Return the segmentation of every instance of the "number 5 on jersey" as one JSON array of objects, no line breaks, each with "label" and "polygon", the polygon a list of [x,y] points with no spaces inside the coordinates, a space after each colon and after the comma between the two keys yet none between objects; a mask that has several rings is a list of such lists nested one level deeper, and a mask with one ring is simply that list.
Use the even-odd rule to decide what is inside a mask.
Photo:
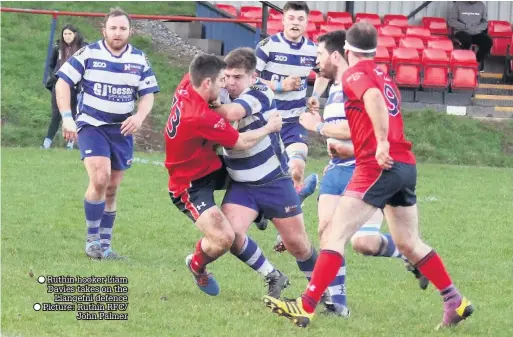
[{"label": "number 5 on jersey", "polygon": [[172,103],[170,115],[167,124],[166,129],[167,135],[168,133],[169,138],[173,139],[176,135],[177,131],[177,127],[180,125],[181,112],[178,106],[177,105],[178,99],[177,101],[176,95],[173,99],[173,103]]}]

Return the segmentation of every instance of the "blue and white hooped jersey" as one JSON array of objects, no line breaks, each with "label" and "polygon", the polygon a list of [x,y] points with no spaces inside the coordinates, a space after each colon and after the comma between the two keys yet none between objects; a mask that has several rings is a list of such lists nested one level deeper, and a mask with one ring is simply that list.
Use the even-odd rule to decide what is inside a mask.
[{"label": "blue and white hooped jersey", "polygon": [[296,76],[301,78],[301,86],[298,90],[289,92],[275,93],[277,109],[280,113],[285,123],[298,122],[299,115],[306,110],[306,102],[307,78],[311,71],[316,66],[317,47],[313,42],[304,37],[302,38],[301,42],[295,43],[286,40],[282,32],[265,39],[260,42],[255,52],[257,57],[257,65],[256,69],[260,72],[260,77],[265,80],[281,81],[290,76]]},{"label": "blue and white hooped jersey", "polygon": [[[329,96],[325,106],[323,116],[325,124],[326,123],[332,124],[339,123],[342,121],[347,121],[344,105],[345,100],[343,91],[341,83],[332,85],[329,92]],[[345,166],[355,166],[355,158],[353,157],[351,158],[342,159],[338,158],[334,158],[330,160],[330,164],[334,165]],[[351,144],[351,140],[340,140],[332,138],[328,138],[327,141],[328,143],[333,142],[340,142],[347,143]]]},{"label": "blue and white hooped jersey", "polygon": [[[264,184],[271,181],[281,174],[288,174],[288,158],[282,141],[279,132],[275,132],[265,137],[252,148],[247,150],[241,150],[223,149],[223,154],[227,170],[230,176],[234,181],[241,182],[246,182],[254,184]],[[256,83],[243,91],[238,98],[232,100],[226,90],[223,88],[220,95],[222,104],[233,103],[238,103],[242,105],[246,111],[246,116],[234,124],[240,133],[260,128],[266,125],[270,113],[275,112],[276,108],[273,91],[269,87],[262,83]]]},{"label": "blue and white hooped jersey", "polygon": [[128,44],[125,51],[119,56],[112,55],[105,45],[104,40],[100,40],[77,51],[58,71],[57,76],[73,86],[81,82],[81,91],[79,95],[77,119],[78,129],[85,125],[99,126],[107,124],[120,124],[134,112],[136,99],[150,93],[155,93],[160,91],[158,84],[147,57],[143,52]]}]

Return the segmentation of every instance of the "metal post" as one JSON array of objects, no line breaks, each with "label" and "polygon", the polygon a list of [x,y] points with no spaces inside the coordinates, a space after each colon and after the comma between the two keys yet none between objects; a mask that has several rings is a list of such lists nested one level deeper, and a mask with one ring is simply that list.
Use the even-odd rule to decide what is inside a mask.
[{"label": "metal post", "polygon": [[265,35],[267,32],[268,11],[268,5],[265,3],[263,3],[262,8],[262,33]]},{"label": "metal post", "polygon": [[354,16],[354,1],[346,1],[346,7],[345,11],[351,14],[351,16]]},{"label": "metal post", "polygon": [[44,75],[43,80],[43,85],[46,85],[46,83],[48,75],[48,70],[50,59],[52,54],[54,37],[57,21],[58,16],[57,14],[53,14],[52,19],[51,29],[50,33],[48,46],[47,51],[47,55],[45,63]]}]

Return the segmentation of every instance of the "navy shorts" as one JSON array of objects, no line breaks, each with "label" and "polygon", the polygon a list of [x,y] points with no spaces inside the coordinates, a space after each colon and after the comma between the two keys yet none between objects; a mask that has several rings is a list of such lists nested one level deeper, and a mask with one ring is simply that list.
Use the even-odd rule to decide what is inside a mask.
[{"label": "navy shorts", "polygon": [[328,195],[334,195],[341,196],[343,193],[353,174],[354,170],[354,166],[339,166],[330,164],[326,169],[323,177],[321,181],[320,186],[319,195],[327,194]]},{"label": "navy shorts", "polygon": [[106,157],[111,160],[111,169],[116,170],[125,170],[131,167],[133,156],[133,135],[126,136],[122,135],[120,129],[120,125],[115,125],[104,125],[96,127],[90,125],[86,125],[81,128],[78,133],[78,145],[82,160],[87,157],[92,157],[97,156]]},{"label": "navy shorts", "polygon": [[225,168],[223,166],[222,168],[192,182],[191,183],[189,188],[179,194],[176,194],[170,191],[169,193],[173,203],[179,210],[190,218],[195,223],[202,213],[216,205],[214,198],[214,191],[226,189],[227,184],[229,180],[229,176]]},{"label": "navy shorts", "polygon": [[362,199],[365,202],[378,208],[383,208],[387,205],[394,207],[402,206],[403,207],[412,206],[416,204],[416,186],[417,174],[416,165],[397,162],[395,162],[390,170],[383,170],[378,166],[357,166],[344,194],[345,195]]},{"label": "navy shorts", "polygon": [[287,218],[295,216],[302,213],[300,201],[293,184],[292,179],[288,176],[275,179],[267,184],[257,185],[232,181],[230,182],[223,200],[223,204],[229,203],[244,206],[252,209],[259,213],[263,213],[264,217],[269,219],[278,218]]},{"label": "navy shorts", "polygon": [[283,123],[283,125],[280,133],[284,146],[286,147],[294,143],[301,143],[308,144],[308,131],[298,122],[291,123]]}]

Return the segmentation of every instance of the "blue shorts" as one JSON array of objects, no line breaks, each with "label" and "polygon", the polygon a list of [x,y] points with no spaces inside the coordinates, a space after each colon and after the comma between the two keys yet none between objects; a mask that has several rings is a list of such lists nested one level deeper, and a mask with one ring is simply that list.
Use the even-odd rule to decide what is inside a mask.
[{"label": "blue shorts", "polygon": [[290,144],[297,143],[301,143],[308,144],[308,131],[298,122],[291,123],[283,123],[283,125],[280,134],[285,147],[289,146]]},{"label": "blue shorts", "polygon": [[229,203],[244,206],[252,209],[259,213],[263,213],[264,217],[269,219],[278,218],[287,218],[295,216],[302,213],[300,201],[295,189],[291,178],[288,176],[277,179],[262,185],[252,185],[248,183],[243,183],[231,181],[223,200],[223,204]]},{"label": "blue shorts", "polygon": [[338,166],[330,164],[327,168],[321,181],[319,195],[327,194],[328,195],[336,195],[341,196],[346,188],[353,174],[355,167],[353,166]]},{"label": "blue shorts", "polygon": [[121,134],[120,125],[103,125],[98,127],[86,125],[81,128],[78,133],[78,146],[80,150],[82,160],[86,157],[100,156],[110,158],[111,162],[111,169],[116,170],[125,170],[131,167],[133,156],[133,135],[125,136]]}]

